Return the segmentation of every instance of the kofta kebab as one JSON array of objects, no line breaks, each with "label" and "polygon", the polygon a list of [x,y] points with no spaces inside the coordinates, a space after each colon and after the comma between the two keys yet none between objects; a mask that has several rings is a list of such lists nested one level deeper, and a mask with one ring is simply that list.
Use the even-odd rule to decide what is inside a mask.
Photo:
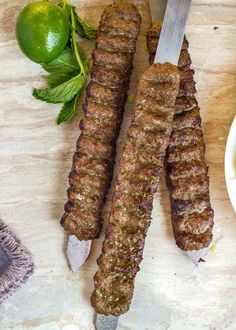
[{"label": "kofta kebab", "polygon": [[[166,165],[168,185],[171,197],[173,229],[177,244],[182,249],[188,251],[199,250],[208,246],[212,240],[213,212],[210,205],[208,178],[204,155],[204,147],[199,110],[195,96],[195,84],[193,78],[193,72],[190,68],[191,60],[187,49],[189,43],[184,39],[178,67],[170,63],[160,64],[152,64],[141,77],[127,135],[127,140],[120,159],[106,231],[106,238],[103,244],[102,253],[98,260],[99,268],[95,276],[95,289],[91,298],[92,305],[98,313],[117,316],[128,311],[133,293],[135,276],[138,271],[142,257],[146,233],[151,221],[153,197],[158,187],[164,164]],[[132,64],[141,23],[141,19],[137,9],[134,5],[123,2],[106,7],[101,19],[95,49],[93,53],[93,64],[90,83],[87,88],[87,95],[84,107],[84,117],[80,124],[81,132],[73,159],[72,171],[69,176],[68,200],[61,223],[70,235],[75,235],[80,241],[98,238],[102,225],[102,209],[112,178],[115,156],[116,143],[122,120],[132,68]],[[161,30],[160,25],[154,24],[147,33],[147,41],[152,63]]]},{"label": "kofta kebab", "polygon": [[111,183],[115,158],[116,142],[122,121],[133,64],[133,59],[140,28],[141,18],[137,9],[133,4],[119,3],[105,9],[101,19],[95,48],[92,55],[93,63],[90,82],[86,92],[87,96],[83,108],[85,114],[80,124],[81,134],[77,142],[77,147],[73,159],[72,170],[69,177],[68,201],[65,206],[65,213],[61,221],[62,224],[69,234],[74,234],[80,240],[90,240],[99,237],[102,226],[102,220],[101,213],[107,192]]},{"label": "kofta kebab", "polygon": [[[213,217],[213,211],[210,203],[209,188],[208,169],[206,165],[204,152],[205,148],[201,124],[200,110],[195,95],[196,91],[194,77],[194,70],[190,69],[191,59],[188,50],[188,42],[185,36],[183,43],[178,65],[180,76],[180,86],[177,98],[175,104],[175,113],[170,143],[166,155],[166,177],[171,199],[171,211],[173,230],[177,245],[182,249],[186,251],[194,251],[203,249],[209,246],[212,239]],[[161,24],[153,23],[147,33],[147,44],[150,55],[150,64],[153,64],[156,49],[161,31]]]}]

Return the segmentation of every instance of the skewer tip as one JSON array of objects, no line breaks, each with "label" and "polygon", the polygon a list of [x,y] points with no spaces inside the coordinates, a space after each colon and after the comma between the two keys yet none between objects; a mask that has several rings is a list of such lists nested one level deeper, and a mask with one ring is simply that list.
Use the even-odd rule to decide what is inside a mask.
[{"label": "skewer tip", "polygon": [[207,251],[205,250],[207,249],[202,249],[198,250],[186,251],[187,256],[191,259],[196,267],[198,267],[199,263],[204,255],[205,255]]},{"label": "skewer tip", "polygon": [[92,241],[81,241],[74,235],[70,235],[68,239],[67,252],[67,256],[71,269],[73,272],[77,272],[82,265],[84,264],[88,257],[90,253],[91,245]]}]

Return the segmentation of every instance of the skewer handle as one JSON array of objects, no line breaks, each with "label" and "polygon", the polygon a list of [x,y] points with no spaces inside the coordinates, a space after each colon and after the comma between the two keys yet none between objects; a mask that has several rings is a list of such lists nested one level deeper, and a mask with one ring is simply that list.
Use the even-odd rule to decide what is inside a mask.
[{"label": "skewer handle", "polygon": [[114,316],[109,315],[109,316],[104,315],[100,314],[96,314],[96,330],[116,330],[117,328],[119,318]]}]

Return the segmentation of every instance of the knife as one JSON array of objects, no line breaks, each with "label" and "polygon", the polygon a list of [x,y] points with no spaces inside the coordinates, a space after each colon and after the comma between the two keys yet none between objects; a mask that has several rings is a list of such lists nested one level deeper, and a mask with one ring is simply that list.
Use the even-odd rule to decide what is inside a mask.
[{"label": "knife", "polygon": [[[156,52],[154,63],[161,63],[169,62],[177,66],[179,58],[183,40],[184,36],[185,27],[189,11],[191,4],[191,0],[168,0],[166,8],[165,13],[164,19],[159,41]],[[110,315],[108,316],[100,314],[96,314],[96,330],[113,330],[117,329],[118,321],[119,318]],[[162,5],[157,12],[159,12],[159,16],[164,10],[165,6],[162,0]],[[157,8],[157,2],[160,3],[160,1],[155,1],[155,8]]]}]

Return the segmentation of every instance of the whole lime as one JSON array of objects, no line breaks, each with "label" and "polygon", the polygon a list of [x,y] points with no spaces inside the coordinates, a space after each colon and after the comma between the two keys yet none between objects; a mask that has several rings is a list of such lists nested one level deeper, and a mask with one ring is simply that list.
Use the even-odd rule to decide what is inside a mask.
[{"label": "whole lime", "polygon": [[39,63],[47,63],[57,58],[66,46],[69,38],[70,30],[70,25],[68,17],[66,13],[63,9],[52,3],[47,1],[38,1],[27,5],[19,14],[16,25],[16,34],[19,45],[24,54],[33,61]]}]

